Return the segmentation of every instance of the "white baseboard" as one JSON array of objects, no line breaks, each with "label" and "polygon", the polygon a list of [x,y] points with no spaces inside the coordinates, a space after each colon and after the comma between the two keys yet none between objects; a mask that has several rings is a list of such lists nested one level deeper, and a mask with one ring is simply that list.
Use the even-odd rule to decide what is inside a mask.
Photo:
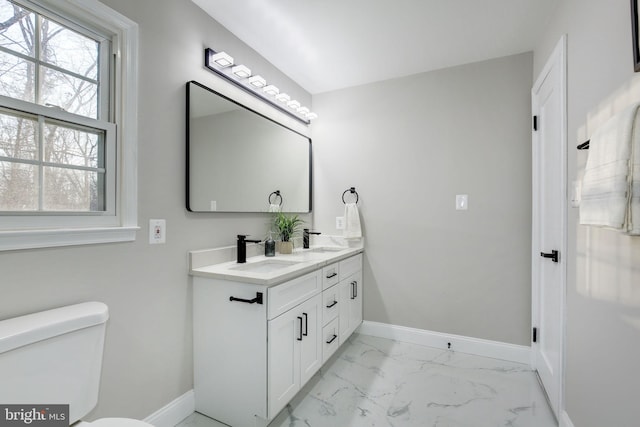
[{"label": "white baseboard", "polygon": [[563,411],[561,415],[560,420],[559,426],[562,427],[574,427],[574,425],[569,417],[569,416],[566,411]]},{"label": "white baseboard", "polygon": [[152,414],[147,417],[143,421],[157,427],[173,427],[175,426],[190,415],[195,411],[195,397],[193,389],[182,395]]},{"label": "white baseboard", "polygon": [[406,327],[370,321],[364,321],[357,332],[363,334],[405,342],[443,349],[450,349],[454,351],[521,363],[530,365],[531,347],[475,338]]}]

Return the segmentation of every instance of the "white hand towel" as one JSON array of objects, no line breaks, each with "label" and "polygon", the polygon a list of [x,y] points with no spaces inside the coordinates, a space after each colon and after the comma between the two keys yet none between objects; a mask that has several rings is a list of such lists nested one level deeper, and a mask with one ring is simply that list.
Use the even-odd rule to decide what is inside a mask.
[{"label": "white hand towel", "polygon": [[358,208],[356,203],[346,203],[345,206],[344,216],[345,222],[345,227],[343,231],[343,237],[346,239],[358,239],[362,238],[362,233],[359,212]]},{"label": "white hand towel", "polygon": [[281,205],[277,204],[270,204],[268,212],[271,213],[276,213],[281,211]]},{"label": "white hand towel", "polygon": [[611,118],[595,132],[590,141],[589,148],[589,155],[583,179],[580,209],[580,224],[608,227],[626,232],[632,217],[630,213],[630,198],[632,181],[630,163],[633,156],[633,145],[639,145],[636,141],[640,135],[635,130],[636,118],[638,114],[638,103]]}]

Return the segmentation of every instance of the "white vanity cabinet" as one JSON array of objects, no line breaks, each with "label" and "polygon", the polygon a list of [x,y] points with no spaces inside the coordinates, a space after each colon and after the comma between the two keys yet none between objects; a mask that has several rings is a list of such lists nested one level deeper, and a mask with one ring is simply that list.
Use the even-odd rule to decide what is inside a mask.
[{"label": "white vanity cabinet", "polygon": [[292,399],[301,388],[320,368],[322,364],[322,327],[321,294],[317,295],[274,319],[268,321],[268,399],[269,415],[274,416]]},{"label": "white vanity cabinet", "polygon": [[357,254],[279,284],[267,285],[198,276],[193,277],[194,317],[194,388],[197,411],[234,427],[251,427],[266,426],[286,405],[358,326],[362,319],[362,254]]}]

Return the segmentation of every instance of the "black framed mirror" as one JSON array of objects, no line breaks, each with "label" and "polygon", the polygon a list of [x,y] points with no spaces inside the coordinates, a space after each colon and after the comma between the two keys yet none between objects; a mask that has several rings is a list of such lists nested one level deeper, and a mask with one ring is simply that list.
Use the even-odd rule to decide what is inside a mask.
[{"label": "black framed mirror", "polygon": [[[187,139],[186,208],[192,212],[269,212],[274,203],[280,204],[283,212],[306,213],[311,211],[312,181],[312,150],[311,139],[195,81],[189,81],[187,85]],[[279,197],[273,197],[275,191]]]}]

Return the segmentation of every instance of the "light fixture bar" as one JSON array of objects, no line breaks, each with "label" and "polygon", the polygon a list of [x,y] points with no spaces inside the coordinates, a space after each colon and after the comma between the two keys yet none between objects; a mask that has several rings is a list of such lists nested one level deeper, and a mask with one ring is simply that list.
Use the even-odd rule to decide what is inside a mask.
[{"label": "light fixture bar", "polygon": [[278,110],[288,115],[305,124],[310,124],[310,120],[317,118],[316,114],[310,112],[308,108],[302,107],[298,101],[292,100],[288,94],[279,92],[279,88],[267,82],[264,78],[258,75],[252,75],[252,71],[247,66],[239,64],[234,66],[234,59],[225,52],[217,52],[210,48],[205,48],[205,67],[227,80],[229,82],[251,94],[274,107]]}]

